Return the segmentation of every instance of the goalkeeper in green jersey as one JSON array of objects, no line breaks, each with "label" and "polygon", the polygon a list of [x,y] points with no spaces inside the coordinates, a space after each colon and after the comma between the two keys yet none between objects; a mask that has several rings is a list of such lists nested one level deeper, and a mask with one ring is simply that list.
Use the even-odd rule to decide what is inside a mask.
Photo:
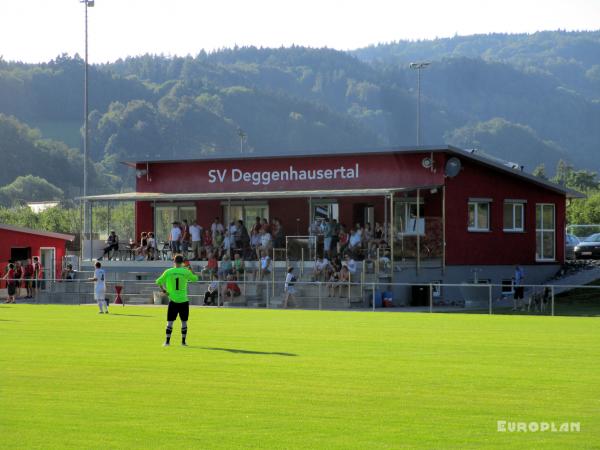
[{"label": "goalkeeper in green jersey", "polygon": [[179,314],[181,322],[182,345],[187,346],[186,342],[187,330],[187,323],[189,315],[189,305],[187,285],[190,281],[198,281],[198,276],[194,274],[192,270],[183,266],[184,259],[182,255],[177,255],[174,260],[174,267],[166,270],[163,273],[154,283],[160,286],[162,291],[167,294],[170,300],[168,306],[167,317],[166,340],[163,346],[169,346],[174,322]]}]

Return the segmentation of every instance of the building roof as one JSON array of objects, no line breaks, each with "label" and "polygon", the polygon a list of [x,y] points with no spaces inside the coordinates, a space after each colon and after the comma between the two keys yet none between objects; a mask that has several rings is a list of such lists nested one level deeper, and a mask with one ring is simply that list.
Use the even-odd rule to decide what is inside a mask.
[{"label": "building roof", "polygon": [[43,231],[30,229],[28,228],[12,226],[10,225],[0,224],[0,231],[3,230],[22,233],[30,234],[64,240],[71,242],[75,239],[75,236],[68,234],[59,233]]},{"label": "building roof", "polygon": [[581,193],[535,176],[526,172],[519,166],[485,154],[449,145],[437,145],[433,146],[397,146],[362,149],[353,149],[325,152],[321,150],[309,150],[301,152],[258,154],[251,153],[224,155],[205,155],[191,159],[159,159],[135,161],[127,161],[122,163],[134,168],[138,164],[167,163],[187,163],[191,162],[257,159],[271,159],[275,157],[297,158],[309,156],[317,156],[375,154],[403,153],[407,154],[422,153],[447,153],[455,156],[472,160],[505,173],[524,179],[532,183],[553,191],[564,194],[569,198],[584,198],[585,196]]}]

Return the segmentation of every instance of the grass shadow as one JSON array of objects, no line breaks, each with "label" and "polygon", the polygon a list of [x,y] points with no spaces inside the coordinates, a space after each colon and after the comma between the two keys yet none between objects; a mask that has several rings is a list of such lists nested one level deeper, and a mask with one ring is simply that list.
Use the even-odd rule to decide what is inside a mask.
[{"label": "grass shadow", "polygon": [[256,351],[240,349],[224,348],[204,347],[195,347],[203,350],[220,351],[239,354],[265,355],[285,356],[289,357],[293,357],[298,356],[297,354],[282,352],[268,352]]},{"label": "grass shadow", "polygon": [[140,317],[155,317],[150,315],[136,314],[118,313],[111,313],[108,315],[117,316],[121,316]]}]

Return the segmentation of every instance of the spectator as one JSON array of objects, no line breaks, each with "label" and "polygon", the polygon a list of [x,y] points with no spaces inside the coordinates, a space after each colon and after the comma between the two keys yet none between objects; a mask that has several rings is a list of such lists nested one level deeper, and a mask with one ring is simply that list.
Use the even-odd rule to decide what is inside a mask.
[{"label": "spectator", "polygon": [[250,235],[250,244],[252,249],[255,251],[260,244],[260,237],[261,221],[260,217],[256,217],[256,221],[252,227]]},{"label": "spectator", "polygon": [[350,275],[354,276],[356,274],[357,270],[357,264],[354,259],[351,258],[350,255],[346,254],[342,266],[342,270],[344,266],[348,269]]},{"label": "spectator", "polygon": [[8,264],[8,270],[2,280],[6,280],[7,290],[7,298],[4,303],[15,303],[16,282],[15,281],[15,267],[13,263]]},{"label": "spectator", "polygon": [[264,251],[262,251],[261,254],[259,266],[259,280],[262,280],[264,277],[269,275],[271,270],[270,263],[271,265],[271,260],[267,253]]},{"label": "spectator", "polygon": [[217,257],[218,258],[222,258],[221,257],[223,253],[223,244],[224,238],[222,233],[221,232],[217,232],[213,237],[213,253],[215,253]]},{"label": "spectator", "polygon": [[16,298],[20,297],[21,293],[21,289],[23,274],[23,269],[22,265],[20,261],[16,261],[15,264],[15,278]]},{"label": "spectator", "polygon": [[173,255],[181,253],[181,244],[182,232],[178,222],[176,221],[172,223],[172,228],[169,237],[169,243],[171,251]]},{"label": "spectator", "polygon": [[157,259],[158,251],[157,243],[153,232],[148,232],[147,247],[147,256],[148,260],[153,260]]},{"label": "spectator", "polygon": [[213,241],[214,241],[215,237],[218,233],[222,235],[225,231],[223,225],[220,221],[220,217],[216,217],[211,225],[211,232],[213,237]]},{"label": "spectator", "polygon": [[331,269],[331,266],[328,259],[324,257],[319,257],[315,262],[314,270],[313,275],[313,279],[316,281],[324,281],[328,276]]},{"label": "spectator", "polygon": [[269,224],[268,220],[265,218],[264,217],[261,221],[261,226],[260,228],[265,231],[265,233],[271,234],[271,227]]},{"label": "spectator", "polygon": [[135,249],[136,259],[137,260],[139,261],[144,260],[147,254],[148,243],[147,234],[146,232],[142,232],[140,238],[140,245]]},{"label": "spectator", "polygon": [[341,228],[340,225],[336,219],[332,219],[332,225],[331,223],[332,231],[331,236],[330,257],[332,257],[337,254],[338,245],[339,241],[339,236]]},{"label": "spectator", "polygon": [[38,289],[41,289],[41,282],[43,274],[42,267],[37,256],[33,258],[33,266],[32,289],[32,294],[34,297],[37,293]]},{"label": "spectator", "polygon": [[223,293],[224,297],[229,297],[231,298],[236,297],[241,295],[241,291],[239,285],[234,281],[234,277],[231,274],[227,276],[227,282],[224,288]]},{"label": "spectator", "polygon": [[190,233],[190,229],[187,219],[183,219],[181,226],[181,251],[184,257],[187,258],[190,245],[191,238]]},{"label": "spectator", "polygon": [[273,246],[276,248],[285,248],[285,235],[283,227],[279,218],[275,218],[273,221],[272,231],[273,241]]},{"label": "spectator", "polygon": [[66,266],[63,270],[61,274],[61,279],[67,281],[71,281],[75,279],[75,275],[76,275],[75,271],[73,269],[72,264],[68,263]]},{"label": "spectator", "polygon": [[208,254],[213,252],[213,241],[211,232],[209,229],[205,229],[207,230],[204,230],[203,239],[203,246],[206,253],[208,259]]},{"label": "spectator", "polygon": [[328,292],[328,297],[335,297],[335,292],[339,287],[340,294],[341,296],[341,285],[339,281],[339,272],[335,271],[332,271],[329,278],[327,286]]},{"label": "spectator", "polygon": [[243,279],[245,271],[245,263],[243,259],[239,253],[235,253],[233,264],[233,272],[237,280]]},{"label": "spectator", "polygon": [[213,305],[217,304],[218,288],[218,282],[215,275],[211,275],[211,281],[207,287],[207,291],[205,292],[204,299],[204,305]]},{"label": "spectator", "polygon": [[119,241],[118,237],[115,232],[116,231],[112,230],[109,235],[106,241],[106,245],[107,244],[104,248],[102,257],[100,259],[104,258],[106,256],[110,261],[111,257],[111,252],[116,251],[118,251]]},{"label": "spectator", "polygon": [[266,232],[264,228],[261,227],[259,234],[260,238],[259,243],[256,249],[257,256],[257,260],[259,258],[261,253],[264,252],[269,253],[271,249],[271,235],[267,232]]},{"label": "spectator", "polygon": [[222,259],[220,267],[218,270],[218,273],[219,279],[224,279],[229,275],[233,273],[233,265],[231,260],[229,254],[225,253]]},{"label": "spectator", "polygon": [[195,219],[190,227],[191,243],[191,247],[193,256],[193,260],[198,260],[201,258],[202,246],[202,228]]},{"label": "spectator", "polygon": [[330,251],[332,239],[332,235],[333,229],[328,218],[325,218],[323,224],[323,253],[324,257],[330,257]]},{"label": "spectator", "polygon": [[342,254],[345,253],[346,250],[348,246],[349,240],[349,236],[346,230],[346,228],[343,224],[340,226],[339,241],[339,248],[338,252]]},{"label": "spectator", "polygon": [[212,277],[216,276],[218,271],[218,262],[216,258],[214,253],[209,253],[206,267],[201,271],[202,276],[207,275],[209,279],[212,279]]},{"label": "spectator", "polygon": [[245,226],[242,220],[238,220],[237,225],[239,232],[239,237],[236,237],[236,247],[242,250],[245,255],[250,246],[250,237],[248,231]]},{"label": "spectator", "polygon": [[34,268],[31,259],[28,259],[25,265],[24,270],[24,279],[26,290],[26,296],[25,298],[29,299],[33,297],[33,291],[32,280],[34,273]]},{"label": "spectator", "polygon": [[233,248],[235,244],[234,244],[232,236],[229,231],[225,231],[225,234],[224,234],[222,247],[223,251],[223,255],[228,257],[231,255],[231,251]]}]

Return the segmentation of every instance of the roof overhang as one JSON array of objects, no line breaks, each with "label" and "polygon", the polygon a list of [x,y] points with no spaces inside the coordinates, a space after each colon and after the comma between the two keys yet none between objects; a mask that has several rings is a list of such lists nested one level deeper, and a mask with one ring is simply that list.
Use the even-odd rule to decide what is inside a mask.
[{"label": "roof overhang", "polygon": [[28,228],[12,226],[10,225],[0,224],[0,230],[4,230],[8,231],[35,235],[64,240],[70,242],[74,241],[75,237],[74,235],[60,233],[43,231],[30,229]]},{"label": "roof overhang", "polygon": [[388,196],[393,193],[414,191],[418,189],[424,190],[429,189],[440,188],[441,185],[398,188],[354,189],[310,190],[272,191],[237,192],[195,193],[156,193],[136,192],[102,195],[97,195],[77,198],[83,200],[98,202],[119,201],[159,201],[163,202],[176,201],[217,200],[241,200],[256,199],[287,198],[298,198],[351,197],[380,196]]}]

